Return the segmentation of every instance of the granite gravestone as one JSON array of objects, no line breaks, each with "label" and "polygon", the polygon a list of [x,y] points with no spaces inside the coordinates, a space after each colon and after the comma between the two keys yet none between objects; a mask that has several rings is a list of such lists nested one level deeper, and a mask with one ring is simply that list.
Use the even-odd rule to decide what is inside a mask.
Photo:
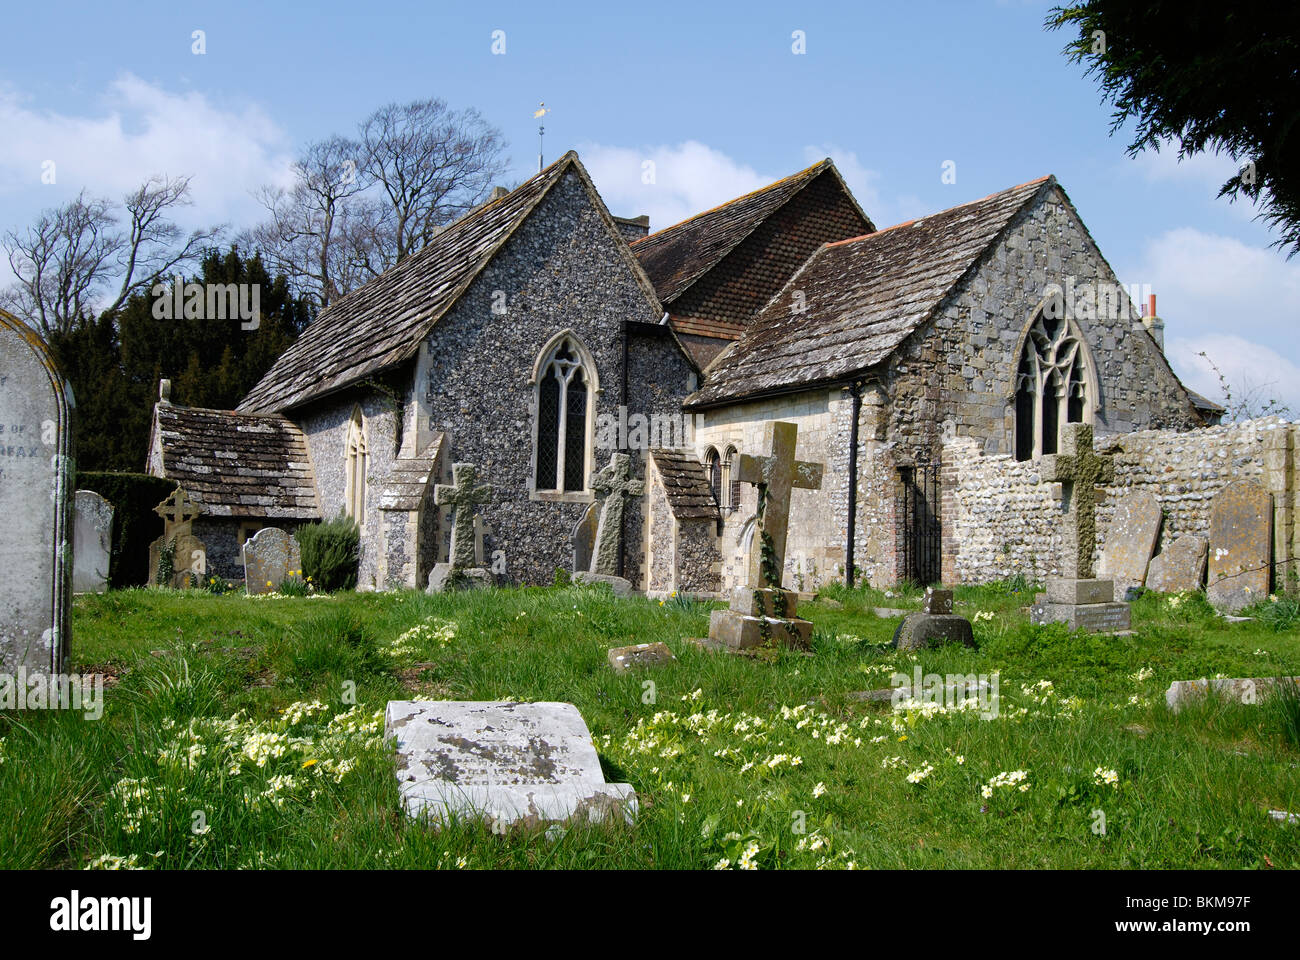
[{"label": "granite gravestone", "polygon": [[1163,517],[1160,503],[1150,491],[1134,490],[1125,494],[1117,504],[1107,531],[1100,559],[1100,577],[1115,581],[1115,594],[1122,596],[1131,588],[1145,586],[1149,564],[1158,538]]},{"label": "granite gravestone", "polygon": [[0,671],[13,676],[20,668],[43,675],[67,673],[69,659],[69,607],[72,589],[72,508],[75,468],[71,455],[73,399],[70,388],[58,371],[47,345],[31,327],[0,310],[0,514],[5,524],[4,546],[0,550],[5,572],[0,584]]},{"label": "granite gravestone", "polygon": [[251,595],[272,593],[278,590],[285,580],[291,577],[301,577],[301,551],[295,538],[280,528],[267,527],[259,530],[243,544],[242,551],[247,593]]},{"label": "granite gravestone", "polygon": [[1271,583],[1272,495],[1259,484],[1250,480],[1240,480],[1227,485],[1214,496],[1210,519],[1207,598],[1216,609],[1232,613],[1268,596]]},{"label": "granite gravestone", "polygon": [[108,590],[112,540],[113,505],[96,492],[88,490],[77,490],[75,496],[75,514],[73,536],[73,591],[79,593],[99,593]]},{"label": "granite gravestone", "polygon": [[386,736],[396,740],[397,776],[405,809],[413,817],[427,815],[434,826],[452,820],[487,820],[496,833],[512,826],[534,828],[576,819],[631,821],[636,808],[636,792],[627,784],[606,784],[588,728],[574,705],[560,702],[390,701],[386,710]]},{"label": "granite gravestone", "polygon": [[1153,591],[1163,593],[1174,593],[1199,590],[1204,582],[1208,542],[1204,537],[1192,534],[1185,534],[1175,539],[1151,560],[1146,586]]}]

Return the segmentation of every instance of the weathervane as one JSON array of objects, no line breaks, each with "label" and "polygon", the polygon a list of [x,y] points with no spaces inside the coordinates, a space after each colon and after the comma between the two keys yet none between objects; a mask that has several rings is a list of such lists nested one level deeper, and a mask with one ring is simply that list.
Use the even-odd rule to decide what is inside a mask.
[{"label": "weathervane", "polygon": [[[543,144],[544,128],[543,124],[539,122],[539,143],[538,172],[540,173],[543,168]],[[540,121],[547,113],[552,112],[545,106],[544,101],[539,103],[539,108],[533,113],[533,118]]]}]

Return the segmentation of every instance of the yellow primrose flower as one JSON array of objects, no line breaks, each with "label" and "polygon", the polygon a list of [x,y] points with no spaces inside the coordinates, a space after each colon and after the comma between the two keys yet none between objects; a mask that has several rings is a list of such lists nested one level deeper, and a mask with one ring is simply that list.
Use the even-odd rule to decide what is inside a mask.
[{"label": "yellow primrose flower", "polygon": [[310,767],[318,763],[318,758],[311,758],[302,764],[301,769],[305,769]]}]

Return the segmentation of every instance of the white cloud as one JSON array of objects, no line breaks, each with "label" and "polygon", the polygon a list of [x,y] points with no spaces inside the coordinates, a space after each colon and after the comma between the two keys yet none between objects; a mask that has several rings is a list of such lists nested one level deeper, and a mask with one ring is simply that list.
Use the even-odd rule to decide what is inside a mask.
[{"label": "white cloud", "polygon": [[1120,274],[1126,283],[1148,285],[1158,298],[1157,311],[1165,323],[1166,351],[1176,371],[1191,388],[1217,401],[1222,399],[1217,377],[1198,353],[1206,351],[1238,392],[1253,390],[1266,396],[1278,396],[1300,415],[1300,347],[1293,333],[1300,316],[1300,263],[1287,261],[1278,250],[1245,244],[1237,239],[1185,227],[1168,231],[1146,242],[1139,265]]},{"label": "white cloud", "polygon": [[917,197],[885,198],[879,186],[881,174],[861,163],[856,153],[828,143],[805,146],[787,170],[762,172],[696,140],[679,144],[629,148],[587,143],[577,150],[611,212],[623,216],[649,215],[652,233],[790,175],[829,156],[864,211],[879,228],[928,213]]},{"label": "white cloud", "polygon": [[1158,314],[1165,320],[1167,336],[1189,337],[1229,331],[1256,341],[1273,343],[1294,360],[1300,360],[1292,329],[1300,316],[1300,261],[1288,262],[1279,250],[1252,246],[1234,238],[1185,227],[1168,231],[1145,242],[1140,264],[1121,273],[1125,283],[1149,284],[1158,297]]},{"label": "white cloud", "polygon": [[1214,367],[1218,367],[1232,393],[1233,404],[1246,399],[1255,411],[1260,411],[1268,400],[1275,399],[1286,405],[1292,418],[1300,416],[1300,366],[1268,347],[1230,334],[1214,334],[1193,338],[1167,339],[1166,353],[1181,378],[1188,387],[1217,402],[1226,404],[1223,389]]},{"label": "white cloud", "polygon": [[648,213],[652,233],[770,183],[795,171],[773,175],[763,174],[707,145],[692,140],[676,145],[662,145],[637,149],[589,143],[579,146],[578,153],[607,206],[616,215],[630,217]]},{"label": "white cloud", "polygon": [[[127,73],[118,77],[101,96],[98,111],[68,115],[44,109],[13,90],[0,90],[0,130],[4,130],[5,146],[0,155],[0,228],[18,228],[31,221],[40,210],[63,203],[82,190],[116,200],[155,174],[192,176],[192,206],[177,212],[176,220],[186,227],[225,222],[237,229],[250,224],[264,213],[250,193],[266,183],[289,183],[290,148],[284,132],[256,105],[226,110],[200,92],[172,92]],[[43,185],[41,177],[44,161],[55,162],[56,184]]]}]

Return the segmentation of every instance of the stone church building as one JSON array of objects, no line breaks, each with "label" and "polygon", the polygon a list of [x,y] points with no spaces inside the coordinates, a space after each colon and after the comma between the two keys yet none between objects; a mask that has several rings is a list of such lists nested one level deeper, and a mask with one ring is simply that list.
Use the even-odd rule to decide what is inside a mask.
[{"label": "stone church building", "polygon": [[[612,217],[577,156],[571,152],[512,192],[503,191],[441,232],[425,249],[327,307],[234,411],[197,410],[160,400],[155,409],[148,470],[179,481],[202,511],[194,525],[217,575],[240,577],[239,546],[255,529],[347,515],[362,526],[361,589],[419,588],[448,551],[451,518],[434,502],[434,484],[450,481],[452,462],[473,462],[492,491],[475,538],[500,583],[541,584],[586,563],[596,506],[591,477],[618,451],[632,454],[633,475],[649,481],[623,517],[621,572],[641,591],[716,594],[742,580],[757,492],[734,478],[740,453],[760,454],[764,424],[779,419],[798,424],[798,458],[826,464],[822,487],[792,494],[786,584],[807,589],[855,570],[875,585],[943,577],[943,443],[954,436],[975,442],[988,455],[1028,460],[1054,452],[1064,423],[1086,421],[1102,436],[1155,428],[1190,430],[1214,418],[1215,407],[1183,388],[1163,355],[1160,321],[1137,313],[1062,188],[1050,176],[899,226],[877,230],[829,160],[649,236],[645,220]],[[676,431],[629,429],[638,420]]]}]

